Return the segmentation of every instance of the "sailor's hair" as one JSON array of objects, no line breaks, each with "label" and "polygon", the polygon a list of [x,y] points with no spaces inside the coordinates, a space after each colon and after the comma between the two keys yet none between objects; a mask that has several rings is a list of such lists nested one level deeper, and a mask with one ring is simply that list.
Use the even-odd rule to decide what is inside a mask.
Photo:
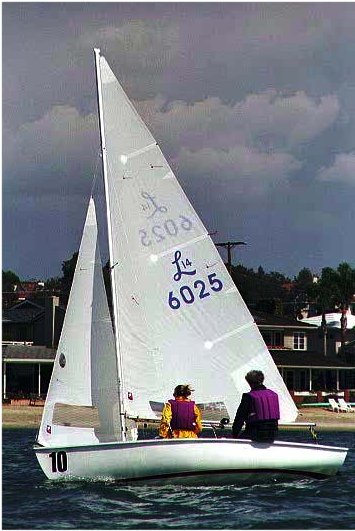
[{"label": "sailor's hair", "polygon": [[249,371],[246,375],[245,378],[249,385],[259,385],[263,384],[264,379],[264,375],[262,371],[258,370],[251,370],[253,371]]},{"label": "sailor's hair", "polygon": [[191,385],[179,385],[175,387],[173,395],[176,397],[179,396],[186,397],[190,396],[193,391],[195,391],[189,386]]}]

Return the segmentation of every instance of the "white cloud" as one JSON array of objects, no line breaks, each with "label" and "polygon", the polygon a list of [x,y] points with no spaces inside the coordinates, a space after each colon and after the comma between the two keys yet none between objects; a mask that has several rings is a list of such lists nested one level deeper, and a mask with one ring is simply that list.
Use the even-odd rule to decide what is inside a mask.
[{"label": "white cloud", "polygon": [[226,151],[209,148],[205,148],[195,152],[185,148],[181,150],[176,162],[179,170],[194,177],[212,178],[221,181],[233,183],[234,191],[240,191],[260,194],[276,183],[284,180],[291,173],[301,168],[302,164],[290,154],[280,153],[263,153],[245,146],[237,146]]},{"label": "white cloud", "polygon": [[210,98],[191,104],[180,101],[175,101],[168,104],[161,98],[138,103],[139,110],[148,122],[153,132],[162,143],[166,151],[175,158],[176,165],[187,175],[220,175],[234,180],[234,186],[238,186],[238,179],[243,181],[243,187],[249,181],[247,188],[251,191],[261,193],[268,185],[285,180],[294,172],[303,168],[303,162],[299,161],[293,152],[298,145],[313,141],[337,120],[340,106],[337,97],[330,95],[315,100],[301,91],[287,97],[273,90],[262,94],[251,94],[244,100],[234,105],[229,105],[216,98]]},{"label": "white cloud", "polygon": [[180,101],[171,102],[166,107],[163,98],[138,103],[139,109],[149,121],[153,130],[170,145],[182,145],[196,149],[206,147],[217,147],[228,149],[238,145],[244,145],[266,151],[273,149],[281,151],[291,151],[300,144],[313,141],[335,122],[339,114],[340,107],[337,97],[332,95],[324,96],[316,100],[307,96],[303,91],[287,96],[277,93],[274,89],[261,94],[252,94],[234,106],[221,102],[219,98],[212,97],[190,104]]},{"label": "white cloud", "polygon": [[355,152],[344,154],[337,154],[333,165],[329,167],[322,167],[319,171],[316,178],[320,181],[329,182],[340,182],[355,185]]},{"label": "white cloud", "polygon": [[237,104],[235,108],[238,123],[249,132],[251,139],[261,136],[269,136],[269,141],[283,144],[291,149],[301,143],[308,142],[315,138],[334,123],[339,113],[339,103],[337,97],[332,95],[323,96],[317,101],[311,98],[301,91],[289,96],[277,93],[274,89],[265,93],[249,95],[244,101]]}]

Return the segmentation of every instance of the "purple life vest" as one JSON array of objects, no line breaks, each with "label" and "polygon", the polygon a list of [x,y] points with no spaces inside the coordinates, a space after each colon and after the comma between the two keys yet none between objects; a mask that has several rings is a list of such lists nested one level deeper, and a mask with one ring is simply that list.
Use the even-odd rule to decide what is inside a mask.
[{"label": "purple life vest", "polygon": [[267,389],[262,389],[258,390],[253,390],[248,392],[252,399],[252,407],[251,412],[249,415],[248,422],[253,422],[261,420],[278,420],[280,417],[279,404],[278,395],[271,390]]},{"label": "purple life vest", "polygon": [[193,430],[195,426],[195,417],[194,408],[195,402],[191,401],[169,400],[169,402],[171,405],[172,412],[171,429],[173,430],[177,429],[186,430]]}]

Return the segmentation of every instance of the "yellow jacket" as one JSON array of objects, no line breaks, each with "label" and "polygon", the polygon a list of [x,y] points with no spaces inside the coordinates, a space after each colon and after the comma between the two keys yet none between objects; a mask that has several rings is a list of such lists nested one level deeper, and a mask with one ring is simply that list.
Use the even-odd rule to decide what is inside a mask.
[{"label": "yellow jacket", "polygon": [[[165,403],[162,413],[162,416],[160,424],[159,435],[164,438],[197,438],[199,433],[202,431],[202,420],[201,413],[199,409],[195,403],[194,407],[195,421],[195,426],[194,430],[184,430],[176,429],[172,431],[170,425],[172,418],[172,411],[171,406],[169,402]],[[176,397],[175,400],[190,401],[190,399],[182,397]]]}]

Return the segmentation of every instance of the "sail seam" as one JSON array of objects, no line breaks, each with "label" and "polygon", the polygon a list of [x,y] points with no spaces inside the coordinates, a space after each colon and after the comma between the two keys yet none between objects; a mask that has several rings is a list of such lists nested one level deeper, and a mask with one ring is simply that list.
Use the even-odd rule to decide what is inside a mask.
[{"label": "sail seam", "polygon": [[171,170],[161,179],[164,180],[171,179],[175,177],[173,171]]},{"label": "sail seam", "polygon": [[136,150],[128,154],[122,154],[121,157],[121,162],[124,164],[126,164],[127,160],[134,158],[139,155],[151,150],[152,149],[157,146],[157,143],[155,142],[138,150]]},{"label": "sail seam", "polygon": [[205,346],[207,349],[211,349],[214,345],[222,341],[242,332],[254,326],[256,326],[254,321],[252,321],[239,327],[211,341],[212,340],[208,341],[205,342]]},{"label": "sail seam", "polygon": [[209,235],[210,234],[206,233],[202,235],[188,241],[184,243],[179,244],[178,246],[176,245],[173,247],[169,248],[169,249],[158,254],[152,255],[151,254],[150,258],[151,260],[153,255],[154,257],[154,261],[169,254],[173,251],[177,249],[177,248],[182,249],[190,245],[199,241],[203,240],[209,236]]}]

